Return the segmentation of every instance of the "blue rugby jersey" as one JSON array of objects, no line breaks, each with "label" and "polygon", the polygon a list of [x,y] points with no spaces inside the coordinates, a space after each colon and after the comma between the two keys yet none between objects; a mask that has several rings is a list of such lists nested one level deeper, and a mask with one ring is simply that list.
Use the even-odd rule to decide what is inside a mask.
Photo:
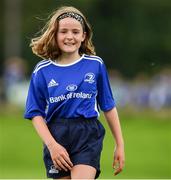
[{"label": "blue rugby jersey", "polygon": [[31,119],[36,116],[40,116],[44,117],[47,123],[54,118],[75,118],[82,117],[86,118],[99,117],[99,106],[102,111],[107,111],[111,109],[115,106],[115,102],[112,93],[107,73],[106,68],[101,58],[97,56],[90,56],[84,54],[83,56],[72,64],[62,65],[56,63],[51,60],[44,60],[38,63],[33,72],[32,75],[26,103],[26,107],[24,117],[27,119]]}]

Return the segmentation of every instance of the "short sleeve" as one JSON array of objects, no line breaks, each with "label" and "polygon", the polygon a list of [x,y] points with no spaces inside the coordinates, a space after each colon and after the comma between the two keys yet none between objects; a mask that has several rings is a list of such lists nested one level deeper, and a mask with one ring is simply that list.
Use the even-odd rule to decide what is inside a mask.
[{"label": "short sleeve", "polygon": [[45,92],[44,92],[46,87],[44,87],[43,82],[44,80],[40,72],[40,71],[36,73],[34,73],[32,74],[29,88],[27,97],[25,111],[24,118],[27,119],[31,119],[36,116],[41,116],[45,118],[46,114],[45,115],[46,103],[47,105],[46,101]]},{"label": "short sleeve", "polygon": [[97,88],[98,92],[97,97],[98,106],[99,105],[101,110],[104,111],[108,111],[112,109],[112,108],[116,106],[113,96],[112,91],[110,85],[108,74],[104,63],[101,63],[100,65],[98,78],[97,81]]}]

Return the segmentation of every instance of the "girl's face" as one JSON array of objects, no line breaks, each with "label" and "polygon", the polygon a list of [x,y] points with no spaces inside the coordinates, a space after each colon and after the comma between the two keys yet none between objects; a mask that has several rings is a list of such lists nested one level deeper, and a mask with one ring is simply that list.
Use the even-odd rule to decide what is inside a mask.
[{"label": "girl's face", "polygon": [[83,31],[82,24],[81,26],[80,22],[73,18],[67,17],[68,18],[61,19],[59,22],[58,30],[57,35],[57,40],[58,46],[62,53],[72,54],[74,53],[78,53],[78,51],[81,45],[81,42],[83,42],[85,38],[85,34],[86,35]]}]

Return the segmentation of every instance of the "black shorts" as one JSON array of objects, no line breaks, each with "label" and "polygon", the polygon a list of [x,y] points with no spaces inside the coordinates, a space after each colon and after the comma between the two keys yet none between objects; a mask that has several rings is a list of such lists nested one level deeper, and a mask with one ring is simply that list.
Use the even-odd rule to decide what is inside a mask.
[{"label": "black shorts", "polygon": [[[105,136],[105,130],[103,126],[100,122],[100,121],[95,118],[90,119],[86,119],[82,118],[83,119],[58,119],[54,121],[51,122],[47,125],[52,135],[58,143],[65,147],[67,151],[69,154],[71,161],[74,165],[82,164],[86,165],[90,165],[96,169],[96,178],[99,176],[100,172],[100,157],[102,149],[104,134]],[[58,178],[68,176],[70,176],[70,171],[67,171],[67,172],[63,170],[59,171],[55,169],[48,149],[45,145],[44,147],[44,161],[48,178]]]}]

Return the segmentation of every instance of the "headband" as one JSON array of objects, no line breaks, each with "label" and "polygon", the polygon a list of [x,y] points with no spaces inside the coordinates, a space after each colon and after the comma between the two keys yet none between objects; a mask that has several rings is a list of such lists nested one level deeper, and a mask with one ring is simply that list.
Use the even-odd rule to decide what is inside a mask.
[{"label": "headband", "polygon": [[84,20],[82,16],[74,12],[68,12],[64,13],[57,17],[59,18],[57,18],[58,20],[59,21],[65,18],[70,17],[75,19],[80,22],[83,27],[84,27]]}]

